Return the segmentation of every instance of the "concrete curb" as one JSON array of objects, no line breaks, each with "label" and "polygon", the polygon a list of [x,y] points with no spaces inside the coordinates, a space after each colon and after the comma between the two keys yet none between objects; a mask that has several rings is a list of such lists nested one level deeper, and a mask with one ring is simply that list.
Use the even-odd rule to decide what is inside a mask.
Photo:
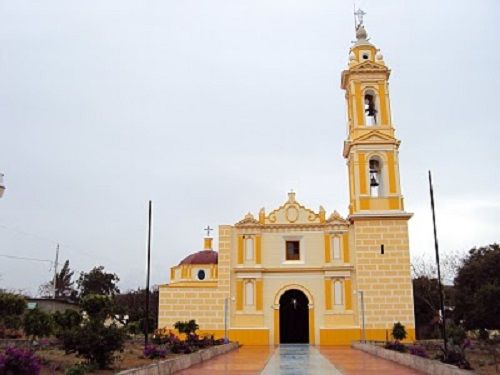
[{"label": "concrete curb", "polygon": [[442,363],[438,361],[420,357],[415,355],[400,353],[396,351],[390,350],[371,344],[356,342],[354,342],[350,345],[354,348],[368,353],[400,364],[422,372],[427,374],[436,375],[468,375],[477,374],[473,371],[467,370],[463,370],[451,365]]},{"label": "concrete curb", "polygon": [[137,368],[129,369],[117,373],[117,375],[169,375],[197,364],[208,360],[219,355],[223,354],[236,349],[240,346],[237,342],[232,342],[232,343],[206,348],[190,354],[181,355],[171,359],[161,361],[145,366]]}]

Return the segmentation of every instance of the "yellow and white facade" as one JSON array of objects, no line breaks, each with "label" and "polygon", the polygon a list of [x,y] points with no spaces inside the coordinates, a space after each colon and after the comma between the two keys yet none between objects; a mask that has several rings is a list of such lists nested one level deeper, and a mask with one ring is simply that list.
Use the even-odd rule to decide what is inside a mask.
[{"label": "yellow and white facade", "polygon": [[[297,202],[295,193],[291,192],[283,205],[269,212],[262,208],[255,216],[249,213],[235,225],[219,225],[219,252],[212,251],[211,238],[205,238],[205,249],[171,269],[170,284],[160,285],[159,327],[172,327],[176,321],[195,319],[203,332],[222,336],[227,323],[229,338],[248,345],[280,344],[290,333],[288,327],[307,327],[307,343],[319,345],[345,345],[362,338],[364,317],[364,332],[368,340],[386,340],[395,321],[406,325],[410,340],[414,338],[414,317],[407,222],[411,216],[404,209],[399,177],[398,152],[400,141],[396,139],[391,117],[388,81],[390,72],[379,50],[368,41],[364,28],[361,23],[356,30],[357,41],[351,47],[348,67],[342,74],[341,88],[345,90],[348,116],[348,134],[343,150],[349,173],[349,215],[345,218],[335,211],[329,216],[321,206],[316,212]],[[305,308],[304,321],[291,321],[288,311]],[[288,294],[302,296],[299,302]],[[295,306],[301,301],[306,301],[305,306]],[[361,294],[365,303],[360,304]]]}]

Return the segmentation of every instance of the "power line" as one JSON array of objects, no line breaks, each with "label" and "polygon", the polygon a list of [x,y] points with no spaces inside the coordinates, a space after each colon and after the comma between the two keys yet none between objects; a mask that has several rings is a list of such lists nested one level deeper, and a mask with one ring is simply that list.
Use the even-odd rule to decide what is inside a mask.
[{"label": "power line", "polygon": [[17,256],[8,254],[0,254],[1,257],[10,258],[10,259],[25,260],[31,261],[46,262],[53,264],[55,262],[53,261],[48,259],[44,259],[28,257]]}]

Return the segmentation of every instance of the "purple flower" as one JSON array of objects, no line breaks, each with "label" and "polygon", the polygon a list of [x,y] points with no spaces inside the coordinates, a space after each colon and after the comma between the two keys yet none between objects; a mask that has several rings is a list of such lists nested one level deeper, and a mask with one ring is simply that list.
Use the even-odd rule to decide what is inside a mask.
[{"label": "purple flower", "polygon": [[19,375],[39,375],[41,368],[40,360],[31,350],[13,347],[8,347],[5,352],[0,354],[0,374],[2,375],[10,372]]}]

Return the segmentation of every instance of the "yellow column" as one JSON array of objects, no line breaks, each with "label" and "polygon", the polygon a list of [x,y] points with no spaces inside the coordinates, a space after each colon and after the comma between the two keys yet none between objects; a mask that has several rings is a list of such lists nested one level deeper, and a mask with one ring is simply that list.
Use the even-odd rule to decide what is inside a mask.
[{"label": "yellow column", "polygon": [[365,154],[363,153],[359,153],[358,158],[358,165],[360,189],[360,194],[367,194],[366,173],[366,165]]},{"label": "yellow column", "polygon": [[237,280],[236,285],[236,310],[243,310],[243,281],[241,280]]},{"label": "yellow column", "polygon": [[255,260],[256,264],[261,264],[261,235],[257,235],[256,237],[255,235]]},{"label": "yellow column", "polygon": [[256,280],[256,310],[261,311],[262,311],[263,307],[263,284],[262,280]]},{"label": "yellow column", "polygon": [[170,279],[171,281],[175,279],[175,269],[173,268],[171,268],[170,273]]},{"label": "yellow column", "polygon": [[239,264],[243,264],[243,259],[244,243],[244,239],[242,235],[238,236],[238,244],[237,263]]},{"label": "yellow column", "polygon": [[345,233],[343,236],[343,257],[344,263],[349,263],[350,259],[349,254],[349,240],[348,233]]},{"label": "yellow column", "polygon": [[396,193],[396,176],[395,167],[394,154],[393,152],[389,152],[387,153],[388,167],[389,191],[391,193]]},{"label": "yellow column", "polygon": [[381,123],[383,125],[388,125],[389,122],[388,117],[388,110],[386,97],[386,93],[385,82],[381,83],[379,83],[379,95],[380,103]]},{"label": "yellow column", "polygon": [[331,251],[330,236],[327,234],[325,234],[324,237],[324,247],[325,263],[330,263],[331,259]]},{"label": "yellow column", "polygon": [[274,309],[274,344],[277,345],[280,343],[280,326],[279,309]]},{"label": "yellow column", "polygon": [[332,284],[332,280],[328,278],[324,280],[325,296],[325,308],[328,310],[332,309]]},{"label": "yellow column", "polygon": [[358,126],[363,126],[365,125],[364,116],[364,99],[362,96],[361,86],[360,82],[355,82],[355,101],[357,109],[356,114],[357,112],[357,120]]},{"label": "yellow column", "polygon": [[314,345],[315,343],[315,334],[314,315],[314,308],[310,308],[309,311],[309,344]]},{"label": "yellow column", "polygon": [[352,310],[352,284],[351,279],[345,279],[344,283],[345,295],[345,309],[348,310]]}]

